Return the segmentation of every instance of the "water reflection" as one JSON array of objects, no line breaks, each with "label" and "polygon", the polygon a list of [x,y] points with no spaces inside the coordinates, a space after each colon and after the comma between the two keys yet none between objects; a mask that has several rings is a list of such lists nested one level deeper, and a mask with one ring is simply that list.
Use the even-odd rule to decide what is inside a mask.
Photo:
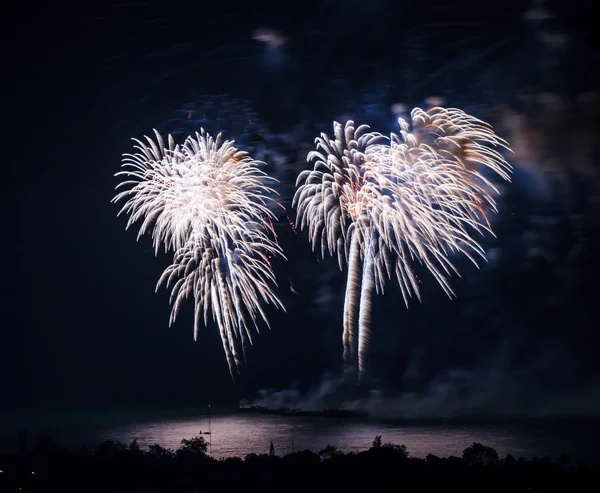
[{"label": "water reflection", "polygon": [[[439,456],[461,455],[463,450],[475,441],[494,447],[502,457],[509,453],[515,456],[533,457],[547,455],[555,459],[564,452],[574,457],[589,458],[600,435],[597,424],[593,426],[573,423],[560,425],[554,422],[539,422],[485,425],[449,423],[405,424],[354,419],[340,420],[323,418],[285,417],[270,415],[233,415],[212,416],[211,425],[212,435],[205,435],[205,439],[212,443],[212,455],[219,457],[238,456],[243,457],[249,453],[267,453],[272,440],[276,454],[281,455],[306,448],[317,451],[329,444],[337,446],[342,451],[358,451],[368,449],[376,435],[381,435],[384,442],[405,444],[412,457],[425,457],[429,452]],[[167,448],[178,449],[181,440],[208,431],[208,419],[204,417],[170,418],[135,423],[105,430],[98,438],[103,440],[110,439],[128,443],[136,439],[142,447],[156,442]]]},{"label": "water reflection", "polygon": [[[565,453],[575,460],[600,462],[600,419],[546,419],[476,423],[464,423],[437,421],[405,422],[377,421],[366,419],[341,419],[310,417],[290,417],[230,413],[213,415],[211,419],[211,435],[204,435],[207,441],[212,441],[212,455],[216,457],[238,456],[243,457],[249,453],[267,453],[272,440],[276,454],[283,455],[294,450],[309,449],[317,451],[330,444],[346,452],[368,449],[376,435],[381,435],[383,441],[406,445],[412,457],[424,457],[429,453],[440,456],[461,455],[463,450],[476,441],[495,448],[501,457],[509,453],[517,457],[549,456],[554,459]],[[177,450],[181,440],[209,430],[206,409],[189,412],[173,411],[159,414],[132,412],[79,413],[0,416],[0,452],[13,452],[17,430],[27,430],[31,446],[40,435],[50,435],[56,442],[75,449],[84,444],[92,449],[104,440],[112,440],[129,443],[135,439],[143,447],[155,443]]]}]

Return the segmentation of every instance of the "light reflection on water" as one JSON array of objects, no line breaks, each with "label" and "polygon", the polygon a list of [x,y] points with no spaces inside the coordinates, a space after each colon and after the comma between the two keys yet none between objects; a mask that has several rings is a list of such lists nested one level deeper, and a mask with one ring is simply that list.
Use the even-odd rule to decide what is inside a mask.
[{"label": "light reflection on water", "polygon": [[[218,457],[236,456],[243,457],[249,453],[267,453],[272,440],[277,455],[282,455],[291,452],[293,447],[296,451],[306,449],[317,451],[329,444],[337,446],[342,451],[358,451],[368,449],[376,435],[381,435],[383,441],[406,445],[412,457],[425,457],[429,452],[439,456],[461,455],[463,450],[475,441],[494,447],[502,457],[509,453],[517,457],[549,456],[555,458],[564,452],[576,458],[588,454],[587,448],[592,449],[594,441],[598,439],[598,433],[587,433],[588,446],[580,440],[585,440],[583,432],[580,436],[573,435],[573,427],[552,427],[547,430],[545,426],[475,425],[433,423],[423,424],[406,424],[378,422],[356,419],[339,420],[324,418],[286,417],[271,415],[246,415],[234,414],[217,416],[211,419],[211,435],[204,435],[206,440],[212,443],[212,455]],[[111,429],[104,438],[130,443],[135,438],[142,447],[156,442],[171,449],[179,448],[180,440],[208,431],[208,422],[205,416],[201,418],[168,419],[132,424]]]},{"label": "light reflection on water", "polygon": [[[267,453],[272,440],[276,454],[283,455],[292,451],[307,449],[317,451],[330,444],[346,452],[368,449],[376,435],[381,435],[383,441],[406,445],[411,457],[424,457],[429,453],[442,457],[453,455],[460,456],[465,448],[476,442],[494,447],[503,458],[508,452],[516,457],[548,456],[554,459],[565,453],[575,460],[600,462],[600,420],[542,420],[466,423],[437,421],[421,422],[400,422],[312,417],[291,417],[230,413],[213,415],[211,419],[211,435],[204,435],[205,439],[212,442],[212,455],[216,457],[244,456],[250,453]],[[209,430],[205,409],[193,412],[161,414],[117,413],[70,413],[66,415],[20,416],[15,419],[2,419],[0,423],[0,448],[13,451],[17,429],[28,429],[30,444],[41,434],[49,435],[59,443],[75,449],[84,443],[92,449],[105,439],[128,443],[136,439],[141,447],[156,443],[171,449],[177,449],[182,439],[192,437]]]}]

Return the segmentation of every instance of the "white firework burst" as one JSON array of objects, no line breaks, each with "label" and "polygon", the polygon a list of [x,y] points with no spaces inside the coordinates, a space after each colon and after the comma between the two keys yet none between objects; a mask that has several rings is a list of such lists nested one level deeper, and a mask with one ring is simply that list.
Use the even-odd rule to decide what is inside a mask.
[{"label": "white firework burst", "polygon": [[170,134],[166,147],[160,134],[155,129],[156,141],[145,136],[147,143],[135,139],[137,153],[124,155],[123,166],[129,168],[116,174],[127,178],[116,188],[127,187],[112,200],[127,199],[120,212],[129,214],[127,228],[141,220],[138,237],[151,230],[156,254],[161,247],[175,252],[173,264],[166,269],[157,285],[172,286],[171,301],[173,305],[170,322],[174,321],[184,300],[191,294],[195,301],[195,317],[194,336],[196,340],[200,323],[207,324],[210,312],[219,328],[231,374],[235,376],[243,362],[246,343],[252,343],[249,321],[258,329],[259,318],[268,323],[262,304],[267,303],[285,309],[273,290],[277,283],[269,260],[274,256],[283,255],[272,226],[274,215],[271,211],[275,192],[268,184],[275,181],[258,168],[264,163],[254,160],[245,152],[237,150],[232,141],[223,141],[220,133],[215,140],[203,130],[187,138],[182,146],[176,144]]},{"label": "white firework burst", "polygon": [[511,167],[498,151],[509,145],[496,136],[488,125],[460,110],[435,107],[427,111],[416,108],[411,115],[413,132],[407,122],[400,118],[400,136],[393,134],[387,138],[363,125],[356,128],[351,120],[344,125],[334,122],[334,140],[323,134],[316,139],[317,150],[308,154],[308,161],[314,161],[314,169],[303,171],[298,178],[294,203],[297,207],[297,220],[301,228],[308,227],[313,248],[320,244],[321,255],[337,253],[341,268],[345,261],[348,265],[343,334],[344,362],[350,371],[358,370],[359,379],[366,369],[366,353],[370,336],[372,291],[383,292],[385,281],[396,275],[406,304],[413,293],[419,296],[419,288],[411,267],[414,261],[424,264],[449,296],[453,294],[446,276],[456,271],[447,255],[457,252],[463,253],[477,265],[476,256],[485,257],[484,249],[471,237],[472,233],[492,232],[486,214],[497,209],[491,195],[495,188],[478,170],[482,165],[509,181]]}]

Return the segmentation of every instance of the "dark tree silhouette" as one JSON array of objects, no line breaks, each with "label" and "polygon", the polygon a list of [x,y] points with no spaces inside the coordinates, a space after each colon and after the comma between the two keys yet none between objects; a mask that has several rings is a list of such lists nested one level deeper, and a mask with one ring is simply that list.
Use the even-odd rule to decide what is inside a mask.
[{"label": "dark tree silhouette", "polygon": [[330,445],[328,444],[327,446],[318,452],[318,455],[324,459],[328,459],[334,456],[342,454],[338,451],[338,450],[336,446]]},{"label": "dark tree silhouette", "polygon": [[134,439],[129,446],[129,452],[133,455],[140,455],[143,453],[142,452],[139,445],[137,441],[137,439]]},{"label": "dark tree silhouette", "polygon": [[400,454],[397,455],[400,457],[408,458],[409,454],[405,445],[400,445],[391,443],[386,443],[381,447],[387,450],[392,450]]},{"label": "dark tree silhouette", "polygon": [[474,442],[473,445],[464,450],[462,456],[466,463],[470,465],[482,465],[484,466],[499,463],[499,458],[498,453],[493,448]]},{"label": "dark tree silhouette", "polygon": [[181,446],[178,450],[178,452],[181,452],[197,454],[206,454],[208,447],[208,445],[203,436],[198,436],[188,439],[181,439]]},{"label": "dark tree silhouette", "polygon": [[148,447],[148,450],[147,455],[161,458],[164,457],[169,457],[173,455],[173,451],[169,449],[165,448],[158,444],[153,444]]},{"label": "dark tree silhouette", "polygon": [[95,450],[95,456],[102,457],[110,459],[116,459],[128,455],[128,448],[124,443],[117,442],[110,440],[101,443]]}]

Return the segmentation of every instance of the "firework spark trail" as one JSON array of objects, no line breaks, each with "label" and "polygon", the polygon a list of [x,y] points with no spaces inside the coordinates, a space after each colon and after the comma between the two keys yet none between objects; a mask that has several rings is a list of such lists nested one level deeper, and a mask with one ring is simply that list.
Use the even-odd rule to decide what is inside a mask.
[{"label": "firework spark trail", "polygon": [[166,251],[174,250],[173,262],[160,277],[157,286],[171,287],[172,309],[169,324],[174,322],[185,299],[192,295],[195,301],[194,320],[194,340],[202,322],[207,326],[209,312],[218,326],[232,378],[239,370],[245,359],[246,345],[252,343],[250,321],[257,331],[259,318],[268,324],[262,302],[285,309],[273,290],[277,282],[269,261],[270,256],[283,255],[272,227],[271,219],[275,217],[270,208],[275,193],[268,183],[273,180],[258,168],[262,164],[235,148],[232,141],[223,142],[220,133],[215,140],[203,130],[187,138],[182,146],[177,145],[169,134],[167,148],[160,134],[155,129],[156,141],[146,136],[147,144],[136,139],[138,153],[124,155],[123,166],[129,168],[116,174],[127,178],[116,188],[129,187],[117,194],[113,201],[127,199],[120,212],[129,214],[127,228],[141,220],[138,237],[151,230],[156,254],[162,245]]},{"label": "firework spark trail", "polygon": [[385,282],[395,276],[400,286],[405,303],[414,294],[420,299],[418,284],[410,264],[416,260],[430,271],[449,297],[454,295],[446,277],[457,271],[447,256],[456,253],[464,254],[477,266],[477,256],[485,259],[485,250],[470,236],[474,232],[482,235],[491,231],[486,213],[497,209],[490,193],[497,190],[477,169],[484,166],[509,181],[511,168],[498,150],[508,149],[508,144],[496,136],[489,125],[459,110],[435,107],[426,111],[416,108],[411,115],[413,131],[405,120],[399,118],[400,136],[393,134],[388,138],[350,121],[343,126],[335,121],[333,141],[325,133],[316,139],[317,150],[309,153],[307,161],[314,161],[314,169],[304,171],[299,175],[293,203],[297,208],[297,221],[302,230],[306,225],[313,248],[320,246],[321,256],[337,254],[340,268],[348,264],[343,337],[345,367],[357,369],[359,378],[364,374],[370,333],[371,297],[374,292],[383,293]]}]

